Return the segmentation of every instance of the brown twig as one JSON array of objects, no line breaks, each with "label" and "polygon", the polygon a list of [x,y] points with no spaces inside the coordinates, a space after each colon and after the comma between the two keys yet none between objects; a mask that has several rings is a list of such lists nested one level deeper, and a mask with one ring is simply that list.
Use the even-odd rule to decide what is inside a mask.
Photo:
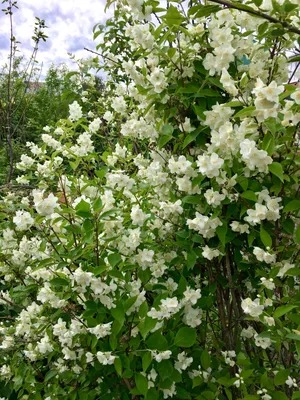
[{"label": "brown twig", "polygon": [[210,0],[211,2],[219,4],[224,6],[228,8],[237,9],[235,10],[243,11],[255,16],[260,17],[269,21],[269,22],[276,23],[281,25],[286,29],[291,32],[296,33],[300,36],[300,30],[297,28],[291,25],[285,21],[282,21],[267,14],[259,11],[255,10],[249,6],[246,6],[242,4],[234,4],[228,1],[224,0]]}]

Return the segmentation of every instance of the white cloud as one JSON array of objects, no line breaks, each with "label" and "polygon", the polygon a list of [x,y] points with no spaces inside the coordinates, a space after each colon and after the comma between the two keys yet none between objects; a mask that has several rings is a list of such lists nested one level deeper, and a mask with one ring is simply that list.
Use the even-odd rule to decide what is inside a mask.
[{"label": "white cloud", "polygon": [[[45,33],[49,38],[46,43],[41,42],[37,58],[38,62],[43,64],[44,73],[52,62],[57,63],[66,62],[69,66],[73,65],[67,53],[72,52],[78,58],[85,58],[91,56],[82,48],[87,47],[96,48],[92,41],[92,28],[98,23],[102,23],[108,18],[112,16],[113,9],[104,12],[106,0],[19,0],[18,5],[19,9],[14,10],[14,34],[17,40],[21,42],[18,46],[22,53],[27,59],[31,55],[33,43],[32,39],[35,20],[35,16],[45,20],[47,27]],[[9,42],[9,17],[0,11],[0,66],[6,62],[8,56]]]}]

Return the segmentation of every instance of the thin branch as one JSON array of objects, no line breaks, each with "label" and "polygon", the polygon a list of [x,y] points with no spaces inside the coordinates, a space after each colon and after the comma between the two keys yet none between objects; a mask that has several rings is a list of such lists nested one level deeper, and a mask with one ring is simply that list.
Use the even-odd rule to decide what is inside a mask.
[{"label": "thin branch", "polygon": [[110,58],[109,57],[95,51],[89,49],[85,47],[84,46],[84,50],[85,50],[92,53],[97,55],[114,63],[118,65],[119,66],[120,64],[114,60]]},{"label": "thin branch", "polygon": [[300,29],[297,28],[284,21],[282,21],[267,14],[253,9],[251,7],[243,5],[244,4],[234,4],[228,1],[222,0],[210,0],[211,2],[219,4],[224,6],[228,8],[236,9],[237,10],[246,12],[250,14],[267,20],[270,22],[280,24],[289,31],[297,34],[300,35]]}]

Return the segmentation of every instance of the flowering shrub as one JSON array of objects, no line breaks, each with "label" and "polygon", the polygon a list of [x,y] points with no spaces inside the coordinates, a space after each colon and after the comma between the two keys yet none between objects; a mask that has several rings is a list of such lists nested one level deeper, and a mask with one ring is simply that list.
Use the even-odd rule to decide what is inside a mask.
[{"label": "flowering shrub", "polygon": [[291,61],[299,63],[299,58],[290,56],[297,51],[299,35],[299,2],[257,0],[221,5],[223,1],[199,2],[171,2],[165,10],[157,1],[129,1],[116,3],[115,16],[104,26],[96,26],[94,32],[107,74],[106,91],[94,102],[85,91],[83,100],[70,104],[69,118],[45,129],[42,147],[28,142],[29,155],[23,155],[18,167],[21,172],[19,181],[28,186],[28,194],[9,193],[2,198],[1,272],[1,362],[2,396],[21,399],[69,400],[116,399],[218,399],[275,400],[298,399],[300,342],[299,249],[300,238],[299,215],[299,156],[300,89],[290,83],[298,80],[297,69],[290,69]]}]

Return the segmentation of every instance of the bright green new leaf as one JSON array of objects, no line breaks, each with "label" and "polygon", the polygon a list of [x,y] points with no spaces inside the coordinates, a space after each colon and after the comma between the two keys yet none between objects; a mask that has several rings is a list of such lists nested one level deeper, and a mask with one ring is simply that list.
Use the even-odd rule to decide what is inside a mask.
[{"label": "bright green new leaf", "polygon": [[167,11],[167,12],[163,18],[168,26],[171,27],[175,25],[175,26],[179,26],[185,19],[175,6],[171,5],[170,5]]}]

